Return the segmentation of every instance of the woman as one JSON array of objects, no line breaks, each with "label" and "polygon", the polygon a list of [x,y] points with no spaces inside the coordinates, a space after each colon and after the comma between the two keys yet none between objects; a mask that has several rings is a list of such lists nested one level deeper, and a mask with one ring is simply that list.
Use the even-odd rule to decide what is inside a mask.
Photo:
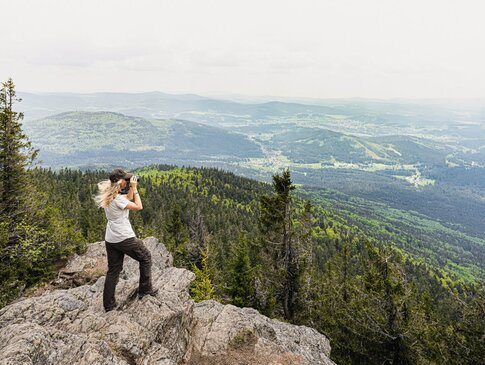
[{"label": "woman", "polygon": [[[151,255],[148,249],[144,246],[143,241],[137,238],[131,226],[128,216],[130,210],[142,210],[143,206],[137,188],[137,178],[121,169],[114,169],[109,176],[109,180],[105,180],[98,183],[99,192],[95,199],[97,206],[104,209],[108,220],[105,235],[105,243],[107,252],[108,266],[104,287],[103,298],[103,305],[106,312],[115,309],[117,305],[115,298],[115,290],[123,264],[124,255],[126,254],[139,262],[140,277],[139,282],[138,295],[139,299],[148,294],[155,296],[159,290],[153,290],[151,279]],[[125,196],[120,193],[125,187],[129,180],[129,192]],[[129,201],[134,198],[134,202]]]}]

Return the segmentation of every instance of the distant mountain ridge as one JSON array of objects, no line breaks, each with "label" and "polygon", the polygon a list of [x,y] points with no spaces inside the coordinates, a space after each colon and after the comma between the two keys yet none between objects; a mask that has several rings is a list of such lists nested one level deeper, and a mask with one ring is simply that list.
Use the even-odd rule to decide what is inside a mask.
[{"label": "distant mountain ridge", "polygon": [[[163,159],[219,159],[230,158],[231,161],[249,157],[262,157],[259,146],[245,137],[222,129],[194,122],[171,119],[147,119],[139,117],[133,117],[113,112],[66,112],[33,121],[24,122],[24,128],[36,147],[40,149],[40,158],[46,166],[75,166],[99,168],[117,164],[121,160],[127,161],[129,165],[143,165],[158,162]],[[225,157],[220,155],[223,149]]]},{"label": "distant mountain ridge", "polygon": [[273,101],[261,103],[246,104],[225,100],[212,99],[193,94],[174,95],[158,92],[151,92],[147,93],[97,93],[87,94],[65,93],[44,93],[40,94],[28,93],[18,93],[23,101],[19,106],[20,110],[25,112],[28,119],[35,119],[58,113],[75,110],[94,111],[113,111],[150,118],[157,117],[173,117],[178,113],[197,111],[213,112],[242,115],[249,115],[253,117],[264,117],[282,115],[290,115],[301,112],[337,113],[338,110],[323,106]]}]

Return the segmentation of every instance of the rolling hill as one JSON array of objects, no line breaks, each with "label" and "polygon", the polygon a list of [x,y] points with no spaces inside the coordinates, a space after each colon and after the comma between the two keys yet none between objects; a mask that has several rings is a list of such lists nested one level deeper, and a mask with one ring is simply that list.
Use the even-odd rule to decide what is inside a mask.
[{"label": "rolling hill", "polygon": [[220,160],[236,161],[251,157],[257,158],[262,156],[259,146],[245,137],[222,129],[198,123],[173,119],[151,120],[110,112],[66,112],[37,120],[25,122],[24,127],[35,147],[40,149],[40,158],[46,166],[65,166],[89,168],[100,168],[118,164],[122,161],[130,166],[139,166],[162,161],[183,160]]}]

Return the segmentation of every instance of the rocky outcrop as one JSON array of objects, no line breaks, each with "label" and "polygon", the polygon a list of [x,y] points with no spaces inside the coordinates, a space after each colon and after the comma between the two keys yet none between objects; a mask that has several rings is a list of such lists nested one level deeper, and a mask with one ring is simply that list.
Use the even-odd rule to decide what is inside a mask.
[{"label": "rocky outcrop", "polygon": [[172,266],[172,256],[157,239],[150,237],[143,241],[152,254],[152,272],[154,286],[160,288],[157,297],[146,296],[140,300],[135,296],[138,285],[138,263],[127,256],[116,292],[119,309],[105,313],[102,304],[102,295],[107,265],[104,242],[91,243],[86,254],[74,257],[59,273],[58,278],[36,295],[22,298],[0,310],[0,364],[155,364],[164,365],[187,364],[196,365],[213,364],[265,364],[334,364],[329,358],[330,348],[328,340],[315,330],[304,326],[297,326],[270,319],[249,308],[241,308],[212,301],[206,301],[195,304],[189,295],[188,289],[195,276],[192,272]]}]

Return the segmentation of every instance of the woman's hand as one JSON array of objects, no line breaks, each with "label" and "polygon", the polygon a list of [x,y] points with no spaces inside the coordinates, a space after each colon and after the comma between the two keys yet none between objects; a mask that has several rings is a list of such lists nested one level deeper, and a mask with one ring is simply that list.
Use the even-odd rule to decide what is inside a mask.
[{"label": "woman's hand", "polygon": [[130,202],[126,205],[125,209],[134,210],[142,210],[143,208],[139,193],[137,191],[137,180],[135,176],[132,176],[130,180],[130,190],[132,195],[133,193],[134,197],[134,202]]},{"label": "woman's hand", "polygon": [[137,188],[137,180],[135,175],[133,175],[130,179],[130,188],[132,188],[134,190],[138,189]]}]

